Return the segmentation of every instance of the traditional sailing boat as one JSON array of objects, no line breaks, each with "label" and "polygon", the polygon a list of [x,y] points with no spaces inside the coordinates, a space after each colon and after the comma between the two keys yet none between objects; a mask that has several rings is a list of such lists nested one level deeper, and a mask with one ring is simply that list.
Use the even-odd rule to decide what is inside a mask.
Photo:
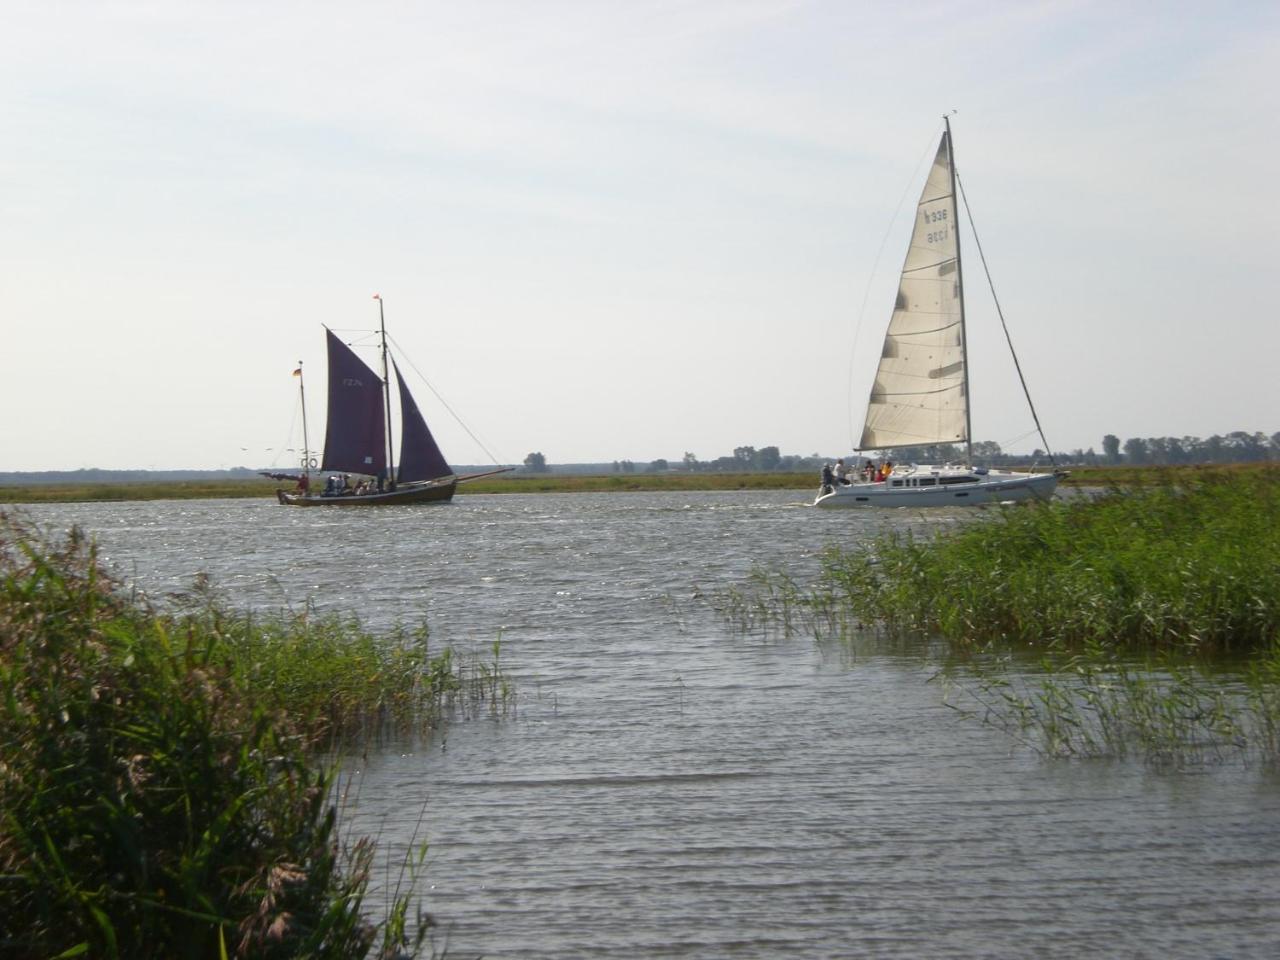
[{"label": "traditional sailing boat", "polygon": [[[393,360],[389,358],[382,298],[374,295],[379,302],[382,376],[378,375],[326,327],[328,358],[328,397],[325,445],[319,472],[331,474],[324,490],[312,491],[311,473],[317,466],[308,447],[301,363],[295,371],[303,403],[304,450],[301,476],[266,474],[278,479],[298,479],[297,492],[276,491],[280,504],[302,506],[369,506],[449,502],[459,483],[507,471],[514,468],[503,468],[459,477],[447,463]],[[391,456],[390,371],[395,373],[400,402],[402,436],[398,469]],[[349,485],[350,473],[367,477],[354,488]]]},{"label": "traditional sailing boat", "polygon": [[949,118],[944,118],[946,126],[921,196],[897,296],[868,405],[864,429],[857,450],[878,450],[965,442],[969,465],[896,465],[884,479],[847,483],[824,484],[814,504],[823,507],[967,505],[1051,497],[1062,473],[1023,473],[972,466],[968,365],[966,353],[964,294],[957,217],[955,166]]}]

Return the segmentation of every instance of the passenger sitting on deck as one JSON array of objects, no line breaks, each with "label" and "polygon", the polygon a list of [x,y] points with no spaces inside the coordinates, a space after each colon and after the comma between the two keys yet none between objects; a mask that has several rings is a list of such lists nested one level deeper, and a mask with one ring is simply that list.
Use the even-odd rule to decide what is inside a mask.
[{"label": "passenger sitting on deck", "polygon": [[865,482],[870,483],[875,481],[876,477],[876,469],[872,460],[868,459],[863,468],[863,477]]},{"label": "passenger sitting on deck", "polygon": [[834,471],[835,482],[842,485],[848,485],[850,482],[847,475],[847,470],[843,458],[837,460]]},{"label": "passenger sitting on deck", "polygon": [[892,471],[893,466],[892,461],[886,460],[881,466],[879,474],[879,481],[884,482],[889,476]]}]

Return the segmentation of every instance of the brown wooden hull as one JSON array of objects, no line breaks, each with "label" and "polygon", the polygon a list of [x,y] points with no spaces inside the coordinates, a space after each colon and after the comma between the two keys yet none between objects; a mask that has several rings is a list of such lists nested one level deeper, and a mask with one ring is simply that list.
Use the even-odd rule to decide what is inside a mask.
[{"label": "brown wooden hull", "polygon": [[394,490],[357,495],[330,496],[306,495],[276,490],[277,499],[283,505],[314,507],[365,507],[447,502],[452,499],[457,486],[456,479],[445,483],[404,485]]}]

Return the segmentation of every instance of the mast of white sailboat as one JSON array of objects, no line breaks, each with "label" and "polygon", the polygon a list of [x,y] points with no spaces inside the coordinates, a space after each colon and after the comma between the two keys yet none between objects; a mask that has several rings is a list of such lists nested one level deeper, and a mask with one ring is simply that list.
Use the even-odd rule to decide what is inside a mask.
[{"label": "mast of white sailboat", "polygon": [[304,493],[310,490],[310,475],[309,477],[311,455],[309,446],[303,374],[303,361],[299,359],[297,368],[295,372],[299,379],[300,398],[304,439],[302,462],[305,480],[302,489]]},{"label": "mast of white sailboat", "polygon": [[385,330],[385,320],[383,302],[380,294],[375,294],[373,298],[379,301],[380,323],[380,330],[384,395],[387,454],[386,466],[389,488],[394,490],[396,486],[396,472],[394,468],[390,394],[390,385],[387,340]]},{"label": "mast of white sailboat", "polygon": [[952,204],[954,220],[950,227],[955,233],[956,263],[956,273],[959,298],[961,344],[963,363],[963,387],[966,421],[966,461],[971,464],[973,459],[972,454],[971,403],[969,385],[969,365],[967,353],[967,337],[960,238],[958,226],[958,215],[959,199],[956,183],[956,169],[954,157],[954,147],[948,114],[943,117],[946,130]]}]

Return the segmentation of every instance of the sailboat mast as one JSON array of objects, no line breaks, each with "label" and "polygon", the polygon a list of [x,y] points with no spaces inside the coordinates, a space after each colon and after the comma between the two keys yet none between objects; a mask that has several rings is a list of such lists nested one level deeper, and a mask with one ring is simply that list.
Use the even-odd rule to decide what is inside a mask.
[{"label": "sailboat mast", "polygon": [[956,271],[958,291],[961,345],[963,360],[963,390],[965,406],[966,428],[966,461],[972,463],[971,399],[969,385],[969,365],[967,353],[967,337],[960,239],[958,225],[958,196],[956,184],[956,171],[953,139],[948,115],[943,116],[946,130],[952,204],[954,218],[951,228],[955,231]]},{"label": "sailboat mast", "polygon": [[302,422],[304,438],[302,465],[306,481],[303,488],[305,492],[310,490],[310,464],[311,454],[309,446],[303,374],[303,361],[299,359],[296,373],[299,379],[300,399],[302,414]]},{"label": "sailboat mast", "polygon": [[385,320],[383,302],[379,293],[373,296],[379,302],[382,363],[383,391],[384,395],[387,453],[387,471],[389,486],[394,490],[396,486],[396,473],[394,464],[390,396],[390,385],[387,340],[385,330]]}]

